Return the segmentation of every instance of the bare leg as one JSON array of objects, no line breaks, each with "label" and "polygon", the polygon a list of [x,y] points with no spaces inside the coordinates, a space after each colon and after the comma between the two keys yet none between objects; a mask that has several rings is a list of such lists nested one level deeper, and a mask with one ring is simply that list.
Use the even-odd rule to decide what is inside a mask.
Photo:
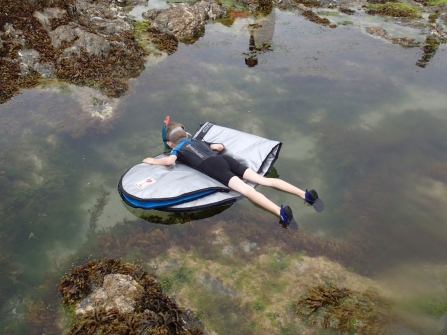
[{"label": "bare leg", "polygon": [[[262,194],[258,192],[252,187],[243,182],[239,177],[235,176],[230,179],[228,186],[232,189],[242,194],[260,206],[270,211],[275,214],[279,217],[280,215],[280,207],[275,204],[270,200]],[[244,175],[245,178],[245,172]]]},{"label": "bare leg", "polygon": [[273,187],[298,196],[305,200],[305,191],[302,190],[283,180],[276,178],[266,178],[257,174],[256,172],[248,168],[243,175],[243,179],[265,186]]}]

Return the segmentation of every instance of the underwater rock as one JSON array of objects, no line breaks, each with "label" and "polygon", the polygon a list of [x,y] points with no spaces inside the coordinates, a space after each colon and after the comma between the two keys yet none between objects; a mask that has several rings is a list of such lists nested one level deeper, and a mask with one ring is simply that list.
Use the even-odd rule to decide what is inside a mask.
[{"label": "underwater rock", "polygon": [[381,27],[379,26],[371,26],[366,28],[366,32],[373,36],[376,36],[389,41],[393,43],[394,44],[398,44],[405,47],[415,47],[420,46],[420,42],[413,38],[404,36],[402,37],[393,36],[389,35],[387,31]]},{"label": "underwater rock", "polygon": [[140,267],[130,263],[124,263],[116,259],[90,260],[85,264],[73,268],[70,272],[63,276],[58,286],[65,307],[76,305],[82,307],[77,309],[69,334],[162,334],[193,335],[206,334],[200,321],[179,306],[170,298],[163,293],[160,284],[151,276]]},{"label": "underwater rock", "polygon": [[151,20],[151,27],[163,32],[174,35],[177,38],[182,41],[189,41],[193,42],[199,38],[203,32],[206,21],[210,19],[214,19],[223,17],[225,13],[221,7],[215,3],[206,1],[201,1],[192,5],[182,3],[178,5],[173,5],[166,9],[152,9],[142,14],[144,18]]},{"label": "underwater rock", "polygon": [[48,112],[54,131],[59,133],[66,134],[74,138],[79,138],[88,135],[102,133],[106,133],[114,127],[120,116],[123,109],[120,100],[116,98],[110,98],[93,88],[89,87],[83,87],[65,83],[60,83],[56,85],[48,85],[40,89],[44,92],[59,94],[61,93],[66,96],[67,106],[63,109],[54,108],[50,110],[51,116]]},{"label": "underwater rock", "polygon": [[371,335],[394,334],[399,333],[397,329],[405,330],[407,335],[409,333],[419,334],[413,326],[403,320],[392,312],[392,306],[391,302],[384,298],[375,289],[368,289],[363,292],[357,292],[347,288],[341,288],[334,286],[317,285],[309,288],[306,293],[298,300],[296,313],[304,317],[309,325],[315,325],[322,328],[335,330],[341,334],[366,334]]},{"label": "underwater rock", "polygon": [[130,313],[134,311],[135,305],[135,300],[138,296],[144,290],[142,286],[135,281],[131,276],[119,274],[109,274],[104,277],[102,286],[96,289],[84,299],[80,301],[78,307],[75,312],[76,316],[80,316],[91,310],[102,307],[108,310],[115,308],[121,313]]},{"label": "underwater rock", "polygon": [[225,285],[218,277],[214,277],[209,274],[208,272],[204,272],[203,277],[200,277],[198,281],[205,287],[219,294],[233,296],[237,295],[237,292],[230,286]]},{"label": "underwater rock", "polygon": [[228,255],[232,254],[234,250],[233,246],[229,245],[227,245],[223,247],[221,252],[222,252],[223,255]]},{"label": "underwater rock", "polygon": [[366,32],[370,34],[371,35],[376,36],[386,39],[390,38],[389,37],[388,33],[386,30],[379,26],[371,26],[366,28]]}]

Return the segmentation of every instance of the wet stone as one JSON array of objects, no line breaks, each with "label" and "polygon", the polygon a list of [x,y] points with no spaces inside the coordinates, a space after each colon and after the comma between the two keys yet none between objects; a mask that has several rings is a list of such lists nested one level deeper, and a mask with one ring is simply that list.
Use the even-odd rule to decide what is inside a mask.
[{"label": "wet stone", "polygon": [[225,246],[222,249],[222,254],[225,255],[232,254],[234,250],[233,251],[233,246],[229,245]]},{"label": "wet stone", "polygon": [[213,291],[219,293],[223,295],[228,295],[232,296],[236,295],[236,292],[231,287],[225,286],[219,278],[212,277],[209,273],[205,273],[205,275],[200,281],[203,285],[207,287]]},{"label": "wet stone", "polygon": [[115,308],[122,313],[129,313],[134,311],[135,298],[144,290],[142,286],[135,281],[131,276],[120,274],[109,274],[104,277],[103,285],[95,290],[84,299],[80,301],[79,306],[76,311],[76,315],[79,316],[90,310],[102,307],[108,310]]},{"label": "wet stone", "polygon": [[166,9],[153,9],[141,14],[145,18],[151,20],[151,27],[156,29],[173,35],[177,38],[183,40],[187,39],[196,40],[201,34],[207,20],[224,17],[225,13],[219,5],[205,1],[201,1],[193,5],[185,4],[180,4],[177,6],[172,6]]},{"label": "wet stone", "polygon": [[257,245],[258,244],[253,242],[251,243],[249,242],[243,245],[244,252],[248,253],[252,250],[251,249],[256,247]]}]

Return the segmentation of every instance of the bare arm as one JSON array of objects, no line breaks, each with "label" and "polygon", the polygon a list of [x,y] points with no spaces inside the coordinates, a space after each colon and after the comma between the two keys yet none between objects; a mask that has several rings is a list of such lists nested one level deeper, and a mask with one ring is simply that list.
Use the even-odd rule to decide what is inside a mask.
[{"label": "bare arm", "polygon": [[165,157],[159,158],[155,158],[149,157],[144,159],[143,162],[146,163],[153,165],[172,165],[177,160],[177,156],[175,155],[170,155]]}]

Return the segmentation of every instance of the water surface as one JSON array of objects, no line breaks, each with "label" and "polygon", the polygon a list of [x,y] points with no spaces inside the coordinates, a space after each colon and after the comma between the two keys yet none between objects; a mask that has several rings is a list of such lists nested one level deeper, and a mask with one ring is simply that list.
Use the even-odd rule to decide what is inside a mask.
[{"label": "water surface", "polygon": [[[254,18],[237,19],[230,28],[218,23],[207,24],[205,36],[192,45],[180,45],[178,51],[170,56],[149,58],[144,73],[130,82],[131,91],[119,100],[116,108],[122,112],[112,130],[90,134],[70,112],[80,107],[80,101],[73,97],[69,86],[56,85],[26,91],[0,107],[1,129],[1,181],[4,187],[0,200],[1,230],[4,252],[13,256],[3,261],[2,294],[6,301],[28,296],[33,288],[41,284],[48,269],[83,243],[95,201],[106,191],[110,200],[98,220],[99,228],[111,227],[126,219],[145,229],[161,226],[149,220],[138,219],[141,213],[125,207],[116,191],[116,184],[125,170],[145,157],[163,152],[160,129],[165,116],[182,123],[192,132],[200,122],[208,121],[280,141],[284,144],[275,168],[280,177],[302,188],[315,188],[326,203],[326,210],[318,215],[294,196],[262,187],[258,188],[276,203],[290,205],[302,231],[314,236],[346,242],[360,251],[365,258],[344,265],[353,271],[380,282],[385,293],[392,297],[401,314],[410,316],[426,333],[437,334],[444,328],[447,281],[446,246],[447,240],[447,97],[445,93],[447,70],[446,45],[442,45],[424,69],[414,65],[423,55],[419,48],[406,49],[372,37],[364,33],[362,24],[331,29],[313,24],[294,14],[275,10],[272,15],[269,49],[255,55],[250,52],[250,32],[247,25],[254,23]],[[259,215],[275,229],[280,229],[274,216],[256,207],[245,199],[206,220],[197,219],[191,223],[196,226],[228,220],[242,219],[245,214]],[[431,314],[428,307],[424,309],[418,301],[430,301],[442,312]],[[163,226],[174,236],[182,234],[180,225]],[[248,58],[257,56],[257,66],[246,66]],[[146,215],[167,216],[155,211]]]}]

